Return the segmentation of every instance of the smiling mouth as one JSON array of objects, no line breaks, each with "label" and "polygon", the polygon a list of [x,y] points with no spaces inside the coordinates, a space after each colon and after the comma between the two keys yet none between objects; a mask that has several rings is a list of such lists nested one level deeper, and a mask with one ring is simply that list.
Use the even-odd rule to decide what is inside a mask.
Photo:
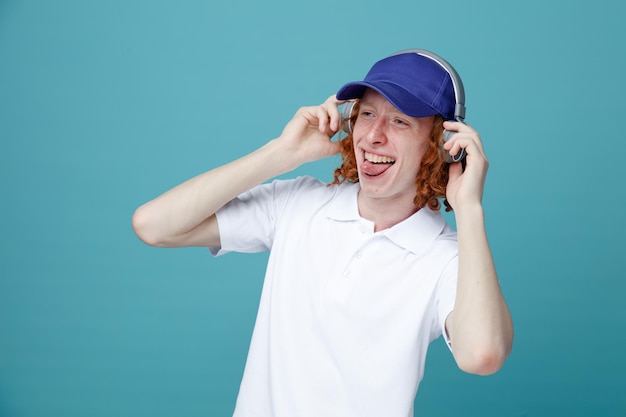
[{"label": "smiling mouth", "polygon": [[364,152],[364,160],[360,167],[362,173],[368,176],[372,177],[381,175],[385,172],[395,163],[395,159],[387,156],[378,155],[367,152]]},{"label": "smiling mouth", "polygon": [[391,164],[395,163],[395,159],[387,156],[378,155],[367,152],[364,152],[364,158],[365,160],[374,164]]}]

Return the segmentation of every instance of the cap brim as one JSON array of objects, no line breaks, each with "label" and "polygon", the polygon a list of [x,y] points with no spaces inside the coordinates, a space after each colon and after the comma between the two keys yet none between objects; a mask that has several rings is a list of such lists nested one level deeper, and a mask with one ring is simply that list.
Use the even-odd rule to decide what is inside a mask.
[{"label": "cap brim", "polygon": [[399,86],[395,84],[387,82],[373,82],[359,81],[348,83],[340,88],[336,95],[337,99],[344,100],[358,99],[362,97],[367,88],[371,88],[383,96],[395,107],[406,115],[414,117],[426,117],[439,114],[438,111],[420,99]]}]

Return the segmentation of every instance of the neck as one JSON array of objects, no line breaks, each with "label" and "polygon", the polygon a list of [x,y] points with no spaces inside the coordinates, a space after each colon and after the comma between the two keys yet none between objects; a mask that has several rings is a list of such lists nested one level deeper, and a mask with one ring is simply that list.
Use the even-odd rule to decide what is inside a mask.
[{"label": "neck", "polygon": [[372,198],[366,196],[360,191],[357,198],[359,213],[362,217],[373,222],[374,222],[376,232],[387,229],[403,221],[418,211],[418,209],[412,201],[405,198]]}]

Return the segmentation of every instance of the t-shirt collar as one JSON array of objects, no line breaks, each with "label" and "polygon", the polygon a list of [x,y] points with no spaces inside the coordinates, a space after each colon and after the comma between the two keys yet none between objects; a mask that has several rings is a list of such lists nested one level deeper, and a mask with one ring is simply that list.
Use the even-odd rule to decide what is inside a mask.
[{"label": "t-shirt collar", "polygon": [[[446,222],[442,214],[438,211],[434,211],[426,207],[421,209],[408,218],[390,228],[377,233],[388,238],[396,244],[418,255],[434,241],[443,232],[446,227]],[[337,187],[336,195],[329,205],[326,213],[329,218],[338,221],[358,221],[362,219],[358,211],[357,196],[360,188],[358,183],[343,183]]]}]

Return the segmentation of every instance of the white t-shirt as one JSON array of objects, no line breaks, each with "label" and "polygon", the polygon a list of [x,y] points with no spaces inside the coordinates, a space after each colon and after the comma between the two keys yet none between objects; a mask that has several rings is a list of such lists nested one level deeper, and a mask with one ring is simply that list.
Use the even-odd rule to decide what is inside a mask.
[{"label": "white t-shirt", "polygon": [[232,252],[255,252],[271,250],[256,322],[234,417],[407,417],[413,415],[413,405],[419,382],[422,378],[428,344],[443,333],[446,318],[454,304],[458,263],[456,234],[446,223],[441,213],[425,208],[391,228],[374,233],[374,223],[360,217],[357,206],[358,184],[345,184],[330,187],[310,176],[262,185],[236,198],[217,213],[222,248],[209,248],[216,255]]}]

